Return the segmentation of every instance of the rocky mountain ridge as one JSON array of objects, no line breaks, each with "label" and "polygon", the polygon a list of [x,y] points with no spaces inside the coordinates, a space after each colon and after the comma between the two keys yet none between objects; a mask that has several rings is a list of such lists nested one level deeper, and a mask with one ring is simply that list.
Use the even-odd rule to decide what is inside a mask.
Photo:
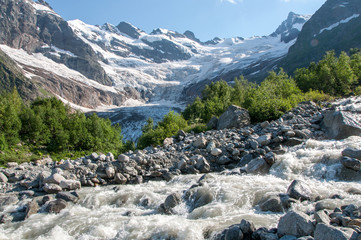
[{"label": "rocky mountain ridge", "polygon": [[[188,94],[197,95],[186,91],[195,83],[208,79],[214,79],[219,76],[234,69],[244,69],[258,64],[260,59],[267,60],[277,59],[285,54],[291,44],[278,41],[283,31],[292,30],[292,21],[286,26],[268,37],[257,37],[248,39],[240,38],[223,39],[217,38],[203,43],[197,39],[193,32],[187,31],[183,34],[164,29],[156,29],[149,34],[128,23],[122,22],[115,26],[108,24],[101,26],[90,26],[78,20],[65,22],[45,1],[17,0],[6,0],[1,3],[0,11],[3,16],[0,20],[0,27],[5,30],[0,33],[1,49],[22,67],[26,76],[39,84],[43,90],[55,95],[76,106],[94,109],[100,106],[121,106],[129,99],[144,102],[153,102],[161,100],[170,101],[184,101],[189,98]],[[296,24],[304,23],[307,19],[301,16],[293,14]],[[47,67],[37,63],[38,59],[43,57],[48,58]],[[258,68],[244,73],[257,75]],[[63,70],[61,74],[53,70],[61,66]],[[88,101],[90,92],[95,93],[92,101]],[[76,72],[77,77],[68,77]]]}]

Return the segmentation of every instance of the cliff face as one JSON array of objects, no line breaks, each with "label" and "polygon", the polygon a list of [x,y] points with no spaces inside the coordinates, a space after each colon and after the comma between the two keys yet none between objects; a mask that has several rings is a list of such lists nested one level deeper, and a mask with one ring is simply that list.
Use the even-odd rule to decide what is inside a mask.
[{"label": "cliff face", "polygon": [[312,61],[316,61],[320,60],[327,50],[334,50],[338,53],[342,51],[348,51],[352,48],[357,48],[361,47],[361,34],[359,30],[361,27],[361,1],[357,0],[337,1],[339,0],[328,0],[311,18],[303,27],[298,37],[296,42],[289,50],[287,57],[282,61],[282,65],[291,72],[296,68],[307,66]]}]

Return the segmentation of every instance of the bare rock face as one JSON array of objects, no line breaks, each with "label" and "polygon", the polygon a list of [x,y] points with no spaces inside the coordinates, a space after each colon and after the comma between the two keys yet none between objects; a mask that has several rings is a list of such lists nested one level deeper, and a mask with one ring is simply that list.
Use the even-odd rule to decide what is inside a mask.
[{"label": "bare rock face", "polygon": [[304,213],[300,212],[291,211],[282,217],[281,216],[278,226],[278,234],[281,236],[288,235],[297,236],[295,237],[309,236],[313,235],[315,228],[312,221],[311,217],[310,217]]},{"label": "bare rock face", "polygon": [[352,136],[361,136],[361,97],[354,97],[356,98],[351,98],[334,104],[333,109],[327,111],[324,117],[322,125],[326,132],[329,137],[337,140],[346,138]]},{"label": "bare rock face", "polygon": [[249,114],[247,110],[237,106],[233,105],[231,105],[220,117],[217,124],[217,130],[227,129],[232,128],[241,128],[245,126],[250,124],[250,118]]}]

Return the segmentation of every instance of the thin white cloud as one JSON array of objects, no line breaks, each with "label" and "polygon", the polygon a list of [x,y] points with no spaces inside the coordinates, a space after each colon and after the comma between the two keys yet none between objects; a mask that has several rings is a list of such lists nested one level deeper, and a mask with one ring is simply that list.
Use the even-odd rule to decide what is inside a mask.
[{"label": "thin white cloud", "polygon": [[282,2],[290,2],[290,0],[279,0]]},{"label": "thin white cloud", "polygon": [[220,3],[226,2],[234,4],[236,4],[243,1],[244,0],[219,0],[222,2]]}]

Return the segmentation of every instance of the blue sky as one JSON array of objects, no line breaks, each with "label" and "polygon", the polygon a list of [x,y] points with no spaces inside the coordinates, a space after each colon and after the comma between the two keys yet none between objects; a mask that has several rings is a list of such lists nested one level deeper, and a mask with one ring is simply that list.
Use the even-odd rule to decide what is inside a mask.
[{"label": "blue sky", "polygon": [[223,38],[241,36],[239,37],[261,36],[271,34],[287,16],[290,11],[302,14],[312,14],[319,9],[326,0],[101,0],[46,0],[53,8],[57,12],[66,20],[79,19],[89,24],[96,25],[101,25],[106,22],[116,25],[122,21],[129,22],[147,32],[151,32],[154,28],[163,28],[173,30],[182,33],[187,30],[193,31],[197,37],[204,41],[219,37]]}]

